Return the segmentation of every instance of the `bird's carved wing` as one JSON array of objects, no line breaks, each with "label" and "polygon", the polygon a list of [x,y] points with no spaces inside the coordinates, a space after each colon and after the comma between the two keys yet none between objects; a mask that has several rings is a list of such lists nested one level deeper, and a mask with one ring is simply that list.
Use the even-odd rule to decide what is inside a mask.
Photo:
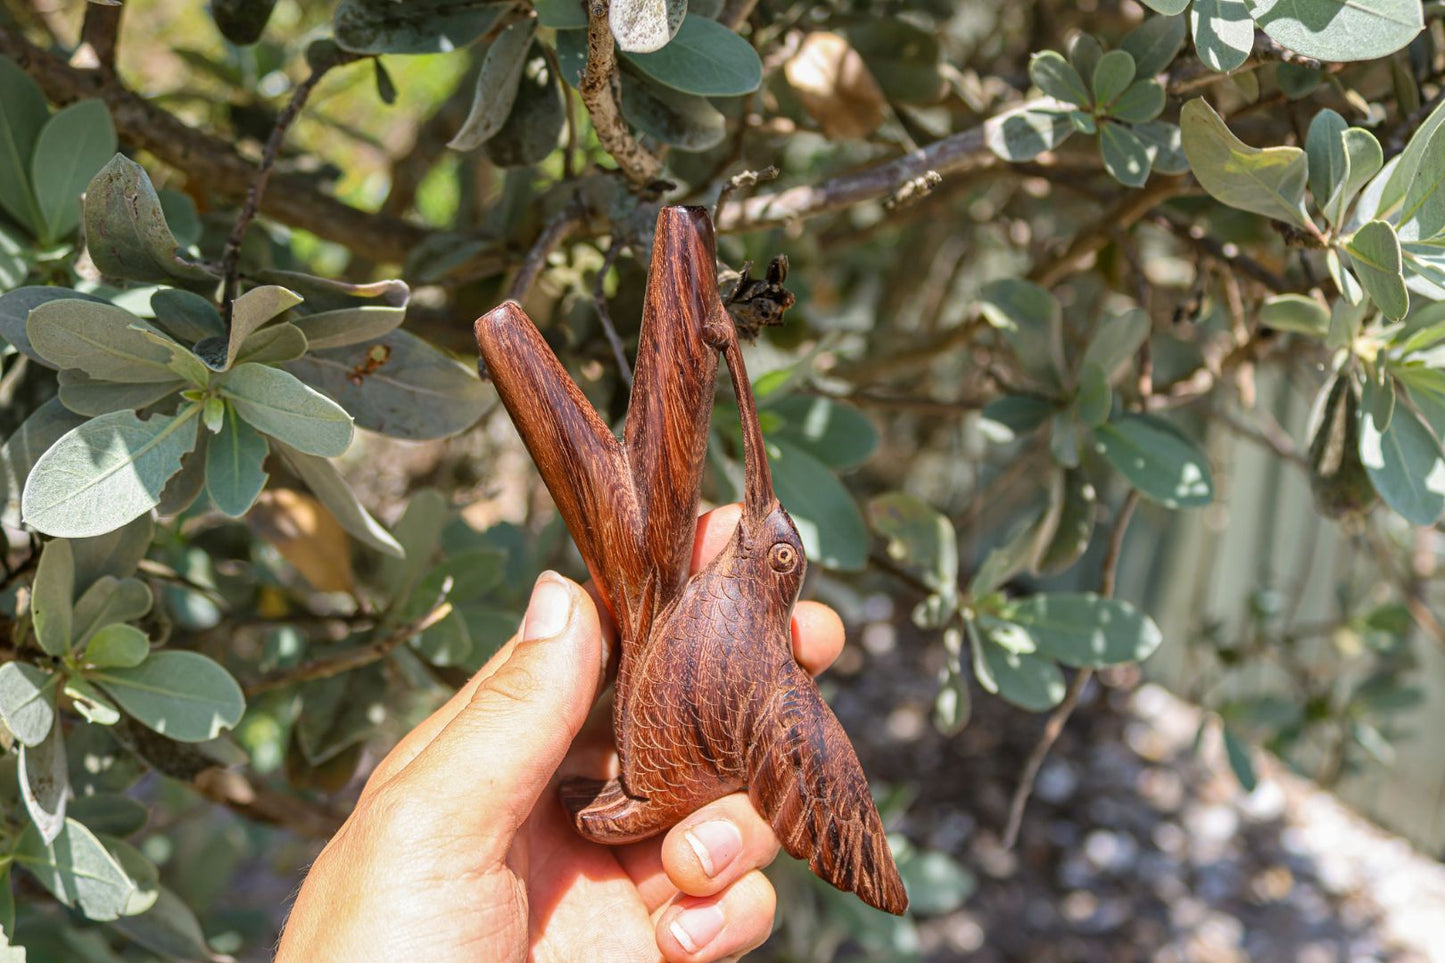
[{"label": "bird's carved wing", "polygon": [[901,915],[907,907],[907,896],[887,843],[885,831],[860,764],[844,730],[804,669],[788,658],[769,702],[757,718],[747,759],[749,796],[757,810],[767,818],[784,848],[795,858],[806,860],[815,874],[842,890],[853,892],[872,906]]}]

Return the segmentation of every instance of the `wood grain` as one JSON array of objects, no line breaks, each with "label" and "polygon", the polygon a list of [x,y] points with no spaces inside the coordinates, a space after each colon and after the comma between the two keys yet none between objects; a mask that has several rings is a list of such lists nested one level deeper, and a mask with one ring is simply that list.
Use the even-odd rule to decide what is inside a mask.
[{"label": "wood grain", "polygon": [[[660,212],[648,278],[632,396],[621,442],[601,420],[519,306],[509,301],[476,321],[478,350],[618,626],[622,642],[613,721],[622,772],[617,780],[568,782],[561,792],[581,834],[600,843],[619,844],[653,836],[720,796],[745,788],[790,855],[806,860],[818,876],[881,909],[902,914],[908,902],[861,766],[843,728],[791,651],[790,621],[807,565],[797,528],[775,496],[754,401],[735,331],[718,295],[712,224],[702,208],[668,207]],[[725,357],[739,408],[744,439],[745,501],[739,526],[725,549],[700,572],[687,577],[720,351]]]}]

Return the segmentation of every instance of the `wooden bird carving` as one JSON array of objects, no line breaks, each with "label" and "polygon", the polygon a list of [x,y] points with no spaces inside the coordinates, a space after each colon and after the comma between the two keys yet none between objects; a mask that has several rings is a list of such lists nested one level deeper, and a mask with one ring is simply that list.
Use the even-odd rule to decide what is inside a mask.
[{"label": "wooden bird carving", "polygon": [[[713,229],[704,208],[667,207],[658,216],[629,411],[621,441],[611,433],[516,302],[506,302],[475,322],[479,352],[618,626],[621,639],[614,719],[620,778],[564,784],[562,795],[582,836],[601,843],[620,844],[655,835],[712,800],[744,787],[789,854],[805,860],[819,877],[881,909],[901,915],[908,902],[861,766],[841,725],[791,651],[790,622],[807,563],[797,529],[774,493],[755,404],[735,329],[718,294]],[[741,416],[746,479],[743,516],[729,544],[706,568],[688,577],[719,351],[726,359]]]}]

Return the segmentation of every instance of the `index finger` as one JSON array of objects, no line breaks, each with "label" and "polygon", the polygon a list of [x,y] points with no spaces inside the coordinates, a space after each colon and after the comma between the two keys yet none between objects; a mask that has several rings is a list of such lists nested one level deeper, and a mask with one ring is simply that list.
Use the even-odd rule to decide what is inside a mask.
[{"label": "index finger", "polygon": [[[794,654],[800,664],[813,675],[821,673],[837,659],[844,645],[844,629],[841,619],[831,607],[813,601],[799,601],[794,608],[791,625]],[[741,517],[742,507],[738,502],[706,512],[698,518],[689,574],[696,573],[720,553],[728,543]]]}]

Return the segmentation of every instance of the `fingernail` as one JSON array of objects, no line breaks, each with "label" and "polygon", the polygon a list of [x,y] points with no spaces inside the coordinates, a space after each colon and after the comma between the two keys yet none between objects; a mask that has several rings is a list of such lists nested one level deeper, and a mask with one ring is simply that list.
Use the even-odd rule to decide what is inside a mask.
[{"label": "fingernail", "polygon": [[558,635],[568,624],[572,607],[572,592],[556,573],[548,571],[542,573],[536,582],[526,614],[524,636],[525,640],[543,639]]},{"label": "fingernail", "polygon": [[688,953],[694,953],[715,939],[725,925],[725,918],[721,910],[715,906],[704,906],[685,911],[675,918],[669,927],[670,932]]},{"label": "fingernail", "polygon": [[742,840],[740,832],[731,822],[724,820],[711,820],[685,830],[684,837],[694,852],[705,874],[710,878],[714,878],[729,865],[742,849]]}]

